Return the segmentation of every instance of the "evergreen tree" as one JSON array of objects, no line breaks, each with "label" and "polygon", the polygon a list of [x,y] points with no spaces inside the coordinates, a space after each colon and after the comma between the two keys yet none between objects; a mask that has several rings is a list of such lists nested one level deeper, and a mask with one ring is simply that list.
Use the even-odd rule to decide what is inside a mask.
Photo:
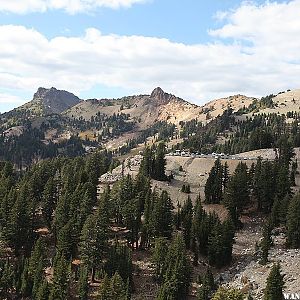
[{"label": "evergreen tree", "polygon": [[187,249],[191,248],[190,247],[191,237],[192,226],[193,212],[193,207],[192,202],[190,197],[188,195],[188,198],[186,202],[184,204],[181,211],[181,217],[183,230],[183,234],[185,242]]},{"label": "evergreen tree", "polygon": [[153,174],[152,178],[157,180],[164,181],[166,180],[165,170],[166,166],[165,151],[165,144],[163,143],[159,143],[156,150],[155,154],[154,165]]},{"label": "evergreen tree", "polygon": [[295,155],[294,150],[291,144],[288,139],[288,136],[284,135],[279,139],[277,143],[278,149],[278,159],[280,164],[287,166],[289,166],[290,163],[292,159]]},{"label": "evergreen tree", "polygon": [[49,300],[63,300],[68,299],[69,291],[70,272],[70,266],[69,262],[65,259],[64,255],[59,255],[55,258],[54,271],[54,275],[50,293],[49,298]]},{"label": "evergreen tree", "polygon": [[88,268],[84,266],[82,266],[81,265],[80,270],[79,286],[78,291],[79,299],[82,300],[87,300],[88,298],[88,291],[89,287],[88,282]]},{"label": "evergreen tree", "polygon": [[283,288],[284,286],[283,275],[281,275],[281,271],[279,263],[275,264],[274,264],[269,275],[267,279],[267,284],[266,288],[264,292],[264,300],[282,300],[283,298]]},{"label": "evergreen tree", "polygon": [[37,295],[40,287],[43,283],[44,275],[44,262],[43,260],[39,260],[37,268],[35,271],[33,279],[32,295],[34,299]]},{"label": "evergreen tree", "polygon": [[300,248],[300,194],[298,194],[292,198],[290,203],[289,205],[287,217],[287,242],[289,247],[294,248]]},{"label": "evergreen tree", "polygon": [[288,166],[282,165],[281,164],[277,173],[276,180],[276,186],[275,184],[276,190],[276,194],[279,199],[285,199],[283,198],[287,195],[291,195],[291,187],[290,189],[291,184],[290,179],[289,170]]},{"label": "evergreen tree", "polygon": [[234,238],[234,225],[230,218],[222,224],[220,222],[216,222],[213,228],[209,237],[208,246],[208,257],[210,264],[214,265],[219,268],[231,262],[232,256],[232,249]]},{"label": "evergreen tree", "polygon": [[209,176],[205,185],[205,202],[209,204],[212,203],[219,203],[222,201],[223,181],[223,167],[221,163],[220,158],[218,158],[215,162],[209,174]]},{"label": "evergreen tree", "polygon": [[96,214],[88,217],[83,227],[81,234],[80,243],[80,247],[81,257],[84,263],[92,269],[92,283],[94,279],[96,268],[100,266],[103,260],[105,254],[107,250],[108,232],[108,227],[109,217],[107,214],[107,202],[104,196],[100,201]]},{"label": "evergreen tree", "polygon": [[113,300],[112,297],[112,293],[110,285],[110,280],[106,273],[105,276],[100,285],[97,300]]},{"label": "evergreen tree", "polygon": [[261,247],[262,255],[261,262],[262,264],[266,264],[268,261],[268,255],[270,248],[272,244],[271,233],[271,227],[268,221],[264,226],[263,231],[263,238],[261,243]]},{"label": "evergreen tree", "polygon": [[115,273],[113,277],[111,278],[110,283],[111,295],[111,299],[128,300],[127,297],[127,291],[126,286],[123,281],[121,277],[118,273]]},{"label": "evergreen tree", "polygon": [[209,300],[212,293],[216,288],[213,275],[210,269],[211,268],[208,268],[205,275],[203,276],[202,281],[202,285],[198,290],[197,296],[197,300]]},{"label": "evergreen tree", "polygon": [[162,273],[163,281],[160,289],[158,295],[158,299],[185,299],[187,294],[190,281],[190,265],[189,260],[186,253],[184,240],[181,235],[177,235],[174,239],[169,247]]},{"label": "evergreen tree", "polygon": [[233,221],[236,226],[240,226],[239,217],[244,207],[246,207],[249,203],[250,196],[249,189],[248,176],[247,169],[247,165],[243,163],[239,163],[235,171],[230,180],[226,189],[224,202],[229,211],[231,217]]},{"label": "evergreen tree", "polygon": [[48,300],[49,298],[49,285],[46,279],[44,279],[40,285],[36,295],[36,299],[39,300]]},{"label": "evergreen tree", "polygon": [[141,163],[140,166],[139,173],[147,177],[151,177],[153,173],[153,168],[154,160],[152,148],[146,147],[143,154],[143,158]]},{"label": "evergreen tree", "polygon": [[110,247],[108,255],[107,260],[104,266],[104,269],[109,276],[113,276],[117,272],[121,277],[124,282],[124,283],[128,281],[131,288],[132,284],[132,270],[133,268],[132,263],[132,259],[131,250],[126,245],[122,245],[117,242],[111,247]]},{"label": "evergreen tree", "polygon": [[22,296],[26,298],[27,297],[31,295],[32,288],[32,284],[33,284],[31,279],[28,273],[28,266],[29,264],[28,259],[25,259],[23,267],[23,271],[21,277],[21,292]]},{"label": "evergreen tree", "polygon": [[70,220],[67,224],[62,227],[58,233],[57,242],[57,252],[64,255],[68,259],[70,259],[72,255],[72,230],[72,224]]},{"label": "evergreen tree", "polygon": [[52,216],[55,206],[57,199],[57,188],[53,177],[50,177],[45,186],[44,190],[42,194],[42,213],[48,227],[50,227],[51,226]]},{"label": "evergreen tree", "polygon": [[173,207],[172,202],[167,192],[163,190],[159,198],[154,198],[153,209],[151,216],[151,227],[155,236],[159,237],[157,236],[171,237],[173,222],[173,217],[172,213]]},{"label": "evergreen tree", "polygon": [[19,252],[24,246],[30,247],[32,240],[32,222],[27,204],[30,196],[26,183],[21,188],[19,194],[15,203],[12,209],[10,217],[8,230],[7,235],[7,239],[9,243],[14,249],[17,256]]},{"label": "evergreen tree", "polygon": [[229,167],[227,163],[227,161],[226,161],[223,167],[223,192],[224,192],[226,188],[229,181],[230,176],[229,171]]},{"label": "evergreen tree", "polygon": [[168,248],[166,240],[163,238],[157,238],[155,241],[155,247],[152,256],[152,260],[155,266],[155,275],[158,280],[160,280],[162,276],[164,270],[166,257],[168,250]]}]

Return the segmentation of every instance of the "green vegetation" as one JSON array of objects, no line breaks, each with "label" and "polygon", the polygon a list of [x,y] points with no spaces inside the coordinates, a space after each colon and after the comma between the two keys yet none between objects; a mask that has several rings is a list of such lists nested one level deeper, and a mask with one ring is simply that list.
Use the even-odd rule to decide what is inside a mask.
[{"label": "green vegetation", "polygon": [[282,300],[283,296],[283,289],[284,285],[283,278],[284,277],[281,273],[280,267],[279,263],[275,264],[274,264],[269,275],[267,280],[267,284],[266,288],[264,292],[264,300]]}]

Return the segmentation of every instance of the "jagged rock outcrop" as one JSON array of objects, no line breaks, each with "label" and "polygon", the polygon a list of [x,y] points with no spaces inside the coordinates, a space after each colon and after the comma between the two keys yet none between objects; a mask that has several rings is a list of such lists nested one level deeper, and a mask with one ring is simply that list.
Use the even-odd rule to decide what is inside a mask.
[{"label": "jagged rock outcrop", "polygon": [[160,87],[156,87],[152,92],[150,96],[150,98],[156,100],[155,104],[156,103],[158,105],[163,105],[168,103],[172,100],[176,98],[174,95],[164,92]]},{"label": "jagged rock outcrop", "polygon": [[71,93],[63,90],[57,90],[57,89],[53,87],[49,89],[44,88],[40,87],[35,94],[34,93],[33,99],[31,102],[35,103],[39,103],[42,107],[44,113],[60,113],[79,103],[80,99],[78,97]]}]

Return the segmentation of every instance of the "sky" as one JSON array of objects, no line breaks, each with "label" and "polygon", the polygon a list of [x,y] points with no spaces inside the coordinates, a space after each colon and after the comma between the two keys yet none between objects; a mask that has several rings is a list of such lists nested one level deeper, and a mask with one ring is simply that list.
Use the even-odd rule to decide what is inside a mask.
[{"label": "sky", "polygon": [[32,99],[32,95],[40,86],[48,88],[53,87],[70,91],[82,98],[114,98],[135,94],[150,94],[153,89],[158,86],[171,93],[197,104],[202,104],[216,98],[237,94],[259,97],[289,89],[300,88],[300,0],[284,1],[188,0],[10,0],[0,0],[0,112],[7,111]]}]

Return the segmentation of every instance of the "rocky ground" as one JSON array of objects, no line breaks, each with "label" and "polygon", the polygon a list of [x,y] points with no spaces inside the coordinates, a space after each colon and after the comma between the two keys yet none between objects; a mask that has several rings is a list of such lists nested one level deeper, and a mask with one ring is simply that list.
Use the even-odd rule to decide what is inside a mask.
[{"label": "rocky ground", "polygon": [[[300,292],[300,250],[285,249],[285,235],[283,230],[275,230],[273,234],[274,246],[271,250],[269,256],[269,262],[265,265],[260,265],[260,259],[256,252],[255,245],[260,242],[262,235],[261,229],[264,221],[261,217],[254,216],[251,210],[247,215],[243,216],[242,221],[245,227],[236,233],[235,242],[233,249],[233,262],[229,268],[225,268],[221,270],[213,270],[217,280],[221,284],[234,287],[241,289],[246,293],[250,292],[256,300],[262,299],[267,277],[274,262],[280,262],[285,276],[286,287],[284,292]],[[187,194],[181,192],[181,188],[183,184],[190,184],[191,188],[191,197],[193,202],[200,193],[202,199],[204,199],[204,187],[210,170],[214,163],[215,158],[202,158],[180,157],[171,156],[167,158],[167,165],[166,169],[168,173],[172,172],[175,176],[171,183],[165,182],[153,181],[152,186],[158,190],[167,190],[172,200],[175,207],[179,203],[183,203],[187,198]],[[158,287],[151,277],[152,272],[149,252],[135,252],[133,258],[136,272],[134,278],[135,278],[136,292],[133,298],[134,300],[145,299],[153,299]],[[134,176],[137,174],[142,157],[141,155],[137,155],[126,159],[122,167],[121,165],[115,169],[110,173],[105,174],[101,177],[99,187],[100,189],[108,183],[112,183],[120,179],[122,174],[130,174]],[[197,289],[197,276],[206,271],[206,262],[203,257],[203,262],[194,270],[193,281],[190,299],[195,299],[195,293]],[[216,212],[221,219],[225,219],[227,215],[226,209],[221,205],[204,205],[204,209],[209,212]],[[269,159],[273,159],[274,151],[271,149],[240,154],[244,157],[253,157],[257,154]],[[231,174],[239,162],[238,160],[222,160],[223,164],[227,161]],[[297,186],[295,192],[299,189],[300,183],[300,176],[297,174],[296,179]],[[296,158],[300,157],[300,150],[295,148]],[[254,161],[246,160],[245,162],[249,165]],[[183,170],[179,171],[180,165]]]},{"label": "rocky ground", "polygon": [[[274,246],[269,253],[269,262],[265,265],[260,264],[260,258],[255,253],[253,242],[260,240],[261,232],[256,232],[256,225],[259,224],[255,221],[253,228],[249,227],[238,233],[236,238],[237,242],[234,248],[236,258],[241,255],[245,257],[238,261],[227,271],[221,274],[224,279],[226,285],[227,285],[241,289],[246,292],[250,292],[254,299],[259,300],[263,299],[263,291],[266,285],[266,281],[272,266],[276,262],[280,263],[282,270],[282,274],[285,274],[285,285],[284,292],[291,293],[296,293],[300,291],[300,249],[286,249],[285,244],[286,239],[284,232],[275,230],[273,236]],[[238,249],[240,243],[244,240],[245,242],[245,248]]]}]

